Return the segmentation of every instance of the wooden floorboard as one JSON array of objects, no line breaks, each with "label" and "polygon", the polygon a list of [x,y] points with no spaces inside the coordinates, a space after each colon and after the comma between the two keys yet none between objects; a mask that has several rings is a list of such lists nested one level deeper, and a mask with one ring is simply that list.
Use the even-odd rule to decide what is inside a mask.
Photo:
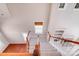
[{"label": "wooden floorboard", "polygon": [[3,53],[0,53],[0,56],[32,56],[32,54],[27,52],[26,49],[26,44],[10,44],[4,51]]},{"label": "wooden floorboard", "polygon": [[0,56],[32,56],[32,54],[30,53],[0,53]]},{"label": "wooden floorboard", "polygon": [[4,51],[3,53],[23,53],[27,52],[26,49],[26,45],[24,44],[10,44]]}]

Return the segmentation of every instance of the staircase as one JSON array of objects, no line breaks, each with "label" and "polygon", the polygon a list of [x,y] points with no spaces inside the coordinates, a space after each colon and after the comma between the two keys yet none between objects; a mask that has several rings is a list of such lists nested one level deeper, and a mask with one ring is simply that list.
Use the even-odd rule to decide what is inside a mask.
[{"label": "staircase", "polygon": [[61,56],[61,55],[53,46],[49,44],[49,42],[43,39],[44,40],[40,40],[41,42],[41,46],[40,44],[41,48],[41,55],[44,56]]},{"label": "staircase", "polygon": [[[34,37],[32,38],[28,41],[30,45],[29,45],[29,51],[30,53],[34,53],[34,51],[36,52],[36,54],[38,54],[37,52],[40,52],[40,54],[41,56],[60,56],[63,55],[63,56],[78,56],[79,55],[79,42],[76,41],[70,40],[69,39],[66,39],[61,37],[55,37],[55,36],[51,36],[50,33],[48,32],[48,36],[49,37],[48,40],[44,39],[41,38],[41,39],[34,38]],[[36,42],[38,46],[40,46],[40,48],[37,48],[37,50],[35,51]],[[40,42],[40,45],[39,45],[39,42]],[[39,49],[41,50],[39,51]],[[38,38],[39,38],[39,35]],[[56,38],[56,41],[55,38]],[[37,42],[37,41],[39,41]],[[67,44],[65,45],[65,44]],[[33,38],[34,38],[34,39]],[[39,56],[39,55],[38,56]]]},{"label": "staircase", "polygon": [[[58,50],[56,51],[58,51],[64,56],[79,56],[79,42],[77,41],[71,40],[68,38],[69,39],[62,37],[63,38],[59,37],[50,36],[50,35],[49,33],[50,39],[49,43],[54,47]],[[55,38],[59,40],[57,41],[55,41]]]},{"label": "staircase", "polygon": [[[52,44],[51,46],[48,41],[44,39],[40,39],[40,55],[43,56],[61,56],[61,55],[53,46],[52,48]],[[35,44],[36,44],[37,39],[31,39],[30,42],[30,47],[29,52],[33,53]]]}]

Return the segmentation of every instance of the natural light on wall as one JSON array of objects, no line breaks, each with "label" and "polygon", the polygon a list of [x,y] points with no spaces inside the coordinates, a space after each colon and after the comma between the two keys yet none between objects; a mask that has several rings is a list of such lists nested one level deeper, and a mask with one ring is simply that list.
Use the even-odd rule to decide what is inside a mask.
[{"label": "natural light on wall", "polygon": [[43,22],[34,22],[35,32],[37,34],[42,34],[43,32]]},{"label": "natural light on wall", "polygon": [[24,39],[26,42],[27,33],[22,33]]}]

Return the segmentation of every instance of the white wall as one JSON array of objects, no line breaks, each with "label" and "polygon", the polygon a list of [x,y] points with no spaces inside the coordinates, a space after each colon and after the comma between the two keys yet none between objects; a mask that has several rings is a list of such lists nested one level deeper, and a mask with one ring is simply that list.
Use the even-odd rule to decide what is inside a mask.
[{"label": "white wall", "polygon": [[33,22],[36,21],[44,21],[45,22],[44,25],[44,29],[46,32],[48,23],[48,18],[50,6],[50,4],[45,4],[39,3],[35,4],[31,3],[33,4],[7,4],[7,6],[10,12],[11,16],[11,18],[6,20],[6,21],[3,22],[1,29],[6,36],[10,42],[11,43],[24,43],[25,42],[23,36],[22,38],[22,33],[24,32],[28,33],[26,32],[30,30],[34,31],[34,29]]},{"label": "white wall", "polygon": [[58,8],[58,4],[52,4],[51,8],[51,12],[49,24],[48,30],[49,30],[52,35],[53,33],[56,29],[57,28],[63,28],[65,31],[65,35],[71,35],[75,38],[79,37],[79,9],[77,10],[74,9],[74,4],[67,4],[65,8],[66,9],[60,9]]},{"label": "white wall", "polygon": [[1,33],[0,34],[0,53],[1,53],[6,49],[9,44],[9,42],[5,39]]},{"label": "white wall", "polygon": [[7,4],[2,3],[4,4],[0,4],[0,53],[1,53],[6,49],[9,44],[8,40],[7,39],[6,37],[5,39],[5,33],[4,35],[2,31],[1,30],[2,24],[5,20],[6,21],[7,18],[11,16],[10,15],[8,11],[8,9],[6,5]]}]

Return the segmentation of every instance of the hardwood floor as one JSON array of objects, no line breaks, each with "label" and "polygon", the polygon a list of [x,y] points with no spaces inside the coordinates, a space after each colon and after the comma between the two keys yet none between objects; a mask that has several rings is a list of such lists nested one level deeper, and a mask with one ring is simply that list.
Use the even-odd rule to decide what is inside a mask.
[{"label": "hardwood floor", "polygon": [[26,53],[27,52],[26,49],[26,45],[24,44],[10,44],[4,51],[3,53]]},{"label": "hardwood floor", "polygon": [[0,56],[32,56],[32,54],[28,53],[0,53]]},{"label": "hardwood floor", "polygon": [[3,53],[0,53],[0,56],[32,56],[32,54],[27,52],[26,49],[26,45],[24,44],[10,44],[4,51]]}]

